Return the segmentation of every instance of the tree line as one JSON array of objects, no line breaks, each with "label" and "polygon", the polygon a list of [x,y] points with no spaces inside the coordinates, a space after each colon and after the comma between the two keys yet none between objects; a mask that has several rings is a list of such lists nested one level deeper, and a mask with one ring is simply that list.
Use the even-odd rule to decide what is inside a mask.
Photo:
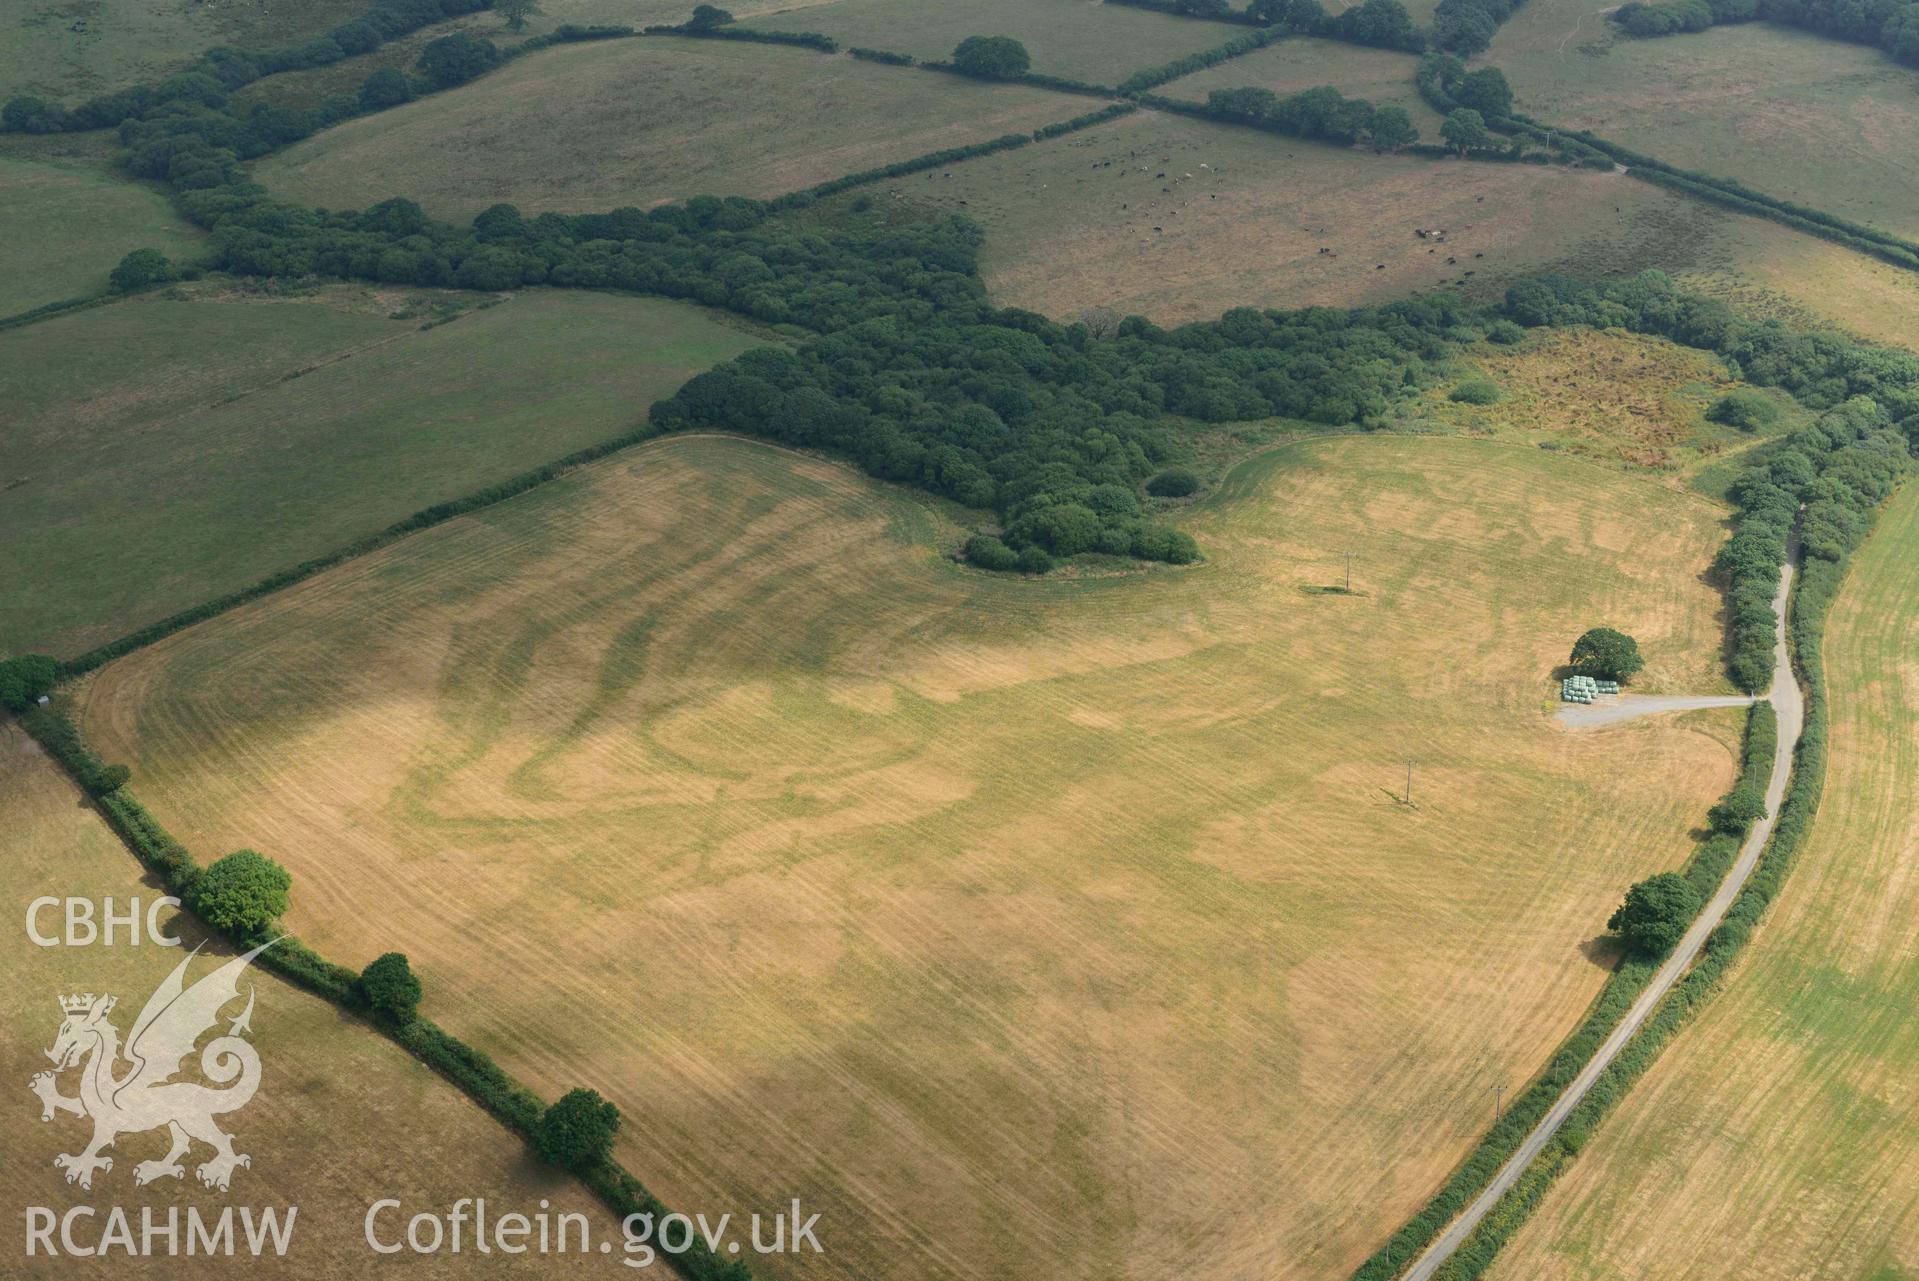
[{"label": "tree line", "polygon": [[1648,4],[1633,0],[1612,13],[1613,20],[1628,34],[1642,38],[1706,30],[1710,26],[1760,20],[1777,22],[1843,40],[1878,47],[1906,66],[1919,67],[1919,5],[1909,0],[1666,0]]},{"label": "tree line", "polygon": [[[548,1162],[576,1174],[618,1215],[667,1215],[667,1208],[613,1158],[612,1145],[620,1123],[619,1109],[591,1089],[575,1088],[550,1105],[509,1075],[489,1055],[457,1038],[419,1012],[424,990],[403,952],[385,952],[359,971],[330,962],[284,931],[278,920],[288,910],[292,879],[283,865],[253,849],[238,849],[203,867],[130,792],[124,766],[110,790],[92,793],[101,816],[134,856],[211,929],[243,947],[275,940],[255,961],[308,991],[362,1016],[474,1099]],[[61,704],[35,705],[21,715],[21,723],[74,778],[85,782],[99,763]],[[671,1256],[677,1270],[696,1281],[750,1281],[751,1272],[742,1261],[722,1259],[697,1239]],[[12,693],[25,670],[18,659],[0,663],[0,691]],[[25,677],[37,685],[37,671]]]},{"label": "tree line", "polygon": [[1509,18],[1522,0],[1439,0],[1430,30],[1421,30],[1399,0],[1370,0],[1329,16],[1320,0],[1252,0],[1242,9],[1234,9],[1228,0],[1107,0],[1116,3],[1181,16],[1251,25],[1414,53],[1433,48],[1469,56],[1487,49],[1498,27]]},{"label": "tree line", "polygon": [[9,131],[34,132],[82,131],[117,126],[125,119],[141,117],[173,100],[204,99],[214,92],[223,95],[271,74],[327,66],[371,51],[431,24],[491,8],[494,0],[380,0],[357,18],[301,45],[254,52],[215,47],[179,73],[160,83],[137,86],[94,97],[70,109],[32,95],[16,95],[0,108],[0,124]]}]

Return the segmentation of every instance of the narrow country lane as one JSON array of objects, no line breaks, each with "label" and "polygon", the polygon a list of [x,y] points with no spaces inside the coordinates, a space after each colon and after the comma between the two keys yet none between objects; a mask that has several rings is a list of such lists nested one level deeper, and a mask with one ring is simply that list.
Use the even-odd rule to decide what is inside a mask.
[{"label": "narrow country lane", "polygon": [[1787,563],[1773,604],[1778,627],[1773,681],[1768,696],[1778,716],[1779,745],[1766,791],[1766,816],[1755,823],[1725,879],[1661,969],[1597,1052],[1481,1193],[1402,1275],[1406,1281],[1429,1281],[1522,1174],[1690,966],[1747,881],[1770,835],[1785,792],[1804,723],[1804,696],[1791,667],[1786,640],[1786,611],[1794,575],[1794,565]]}]

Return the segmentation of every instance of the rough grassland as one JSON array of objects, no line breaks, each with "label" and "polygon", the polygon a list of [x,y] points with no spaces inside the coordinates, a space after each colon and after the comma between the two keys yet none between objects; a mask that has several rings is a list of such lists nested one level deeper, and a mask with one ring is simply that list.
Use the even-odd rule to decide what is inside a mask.
[{"label": "rough grassland", "polygon": [[[136,895],[146,905],[160,894],[65,777],[16,725],[0,722],[0,828],[6,832],[0,891],[13,919],[0,938],[8,982],[0,1003],[0,1070],[12,1095],[0,1126],[0,1192],[10,1207],[0,1239],[9,1277],[71,1277],[78,1267],[72,1258],[25,1258],[24,1207],[122,1206],[131,1214],[137,1239],[141,1207],[152,1207],[163,1223],[169,1206],[217,1217],[224,1205],[299,1207],[287,1258],[192,1259],[190,1275],[198,1277],[366,1277],[391,1275],[393,1260],[369,1251],[361,1231],[368,1204],[384,1196],[398,1197],[413,1211],[443,1211],[461,1196],[486,1196],[493,1214],[514,1210],[588,1213],[595,1234],[617,1233],[617,1223],[575,1184],[530,1160],[521,1142],[405,1052],[326,1004],[261,971],[242,985],[256,988],[253,1041],[262,1056],[262,1083],[251,1104],[221,1121],[253,1164],[236,1172],[230,1195],[201,1188],[191,1168],[209,1154],[196,1144],[185,1179],[136,1188],[133,1166],[165,1154],[165,1132],[125,1133],[111,1151],[115,1163],[88,1191],[69,1186],[51,1162],[56,1153],[77,1151],[91,1130],[85,1121],[66,1114],[44,1124],[24,1083],[50,1066],[44,1055],[63,1018],[55,997],[72,992],[112,993],[121,1000],[114,1019],[124,1035],[149,994],[186,953],[117,937],[115,946],[43,949],[30,942],[22,925],[26,904],[40,895],[114,898],[118,912]],[[571,1260],[495,1255],[487,1268],[515,1277],[580,1274]],[[407,1276],[471,1276],[470,1256],[408,1259]],[[119,1258],[98,1274],[189,1275],[185,1262],[135,1269]],[[233,954],[216,944],[189,968],[191,982]],[[162,912],[162,928],[192,944],[202,941],[183,919]],[[43,932],[59,933],[59,910],[51,909],[39,920]],[[61,1091],[73,1095],[77,1074],[67,1073]]]},{"label": "rough grassland", "polygon": [[1442,118],[1419,95],[1412,80],[1418,59],[1412,55],[1329,40],[1300,38],[1285,40],[1258,51],[1175,80],[1156,92],[1172,97],[1204,102],[1208,91],[1257,85],[1285,95],[1330,84],[1347,96],[1367,99],[1378,106],[1397,105],[1407,109],[1424,142],[1439,143]]},{"label": "rough grassland", "polygon": [[1907,486],[1856,559],[1829,622],[1826,644],[1832,712],[1831,753],[1818,822],[1772,915],[1720,995],[1660,1060],[1602,1128],[1505,1253],[1493,1275],[1500,1278],[1862,1278],[1903,1278],[1919,1253],[1919,1100],[1910,1086],[1919,1065],[1919,1028],[1911,1017],[1911,996],[1919,982],[1919,816],[1912,799],[1919,784],[1919,488]]},{"label": "rough grassland", "polygon": [[905,53],[926,61],[946,60],[961,41],[972,35],[1006,35],[1019,39],[1029,51],[1033,71],[1113,86],[1132,74],[1220,44],[1247,31],[1246,27],[1184,19],[1135,8],[1089,4],[1081,0],[968,0],[962,5],[939,0],[838,0],[758,17],[746,25],[760,28],[822,32],[846,46],[864,46]]},{"label": "rough grassland", "polygon": [[1769,222],[1744,216],[1728,216],[1713,248],[1694,266],[1675,273],[1683,287],[1723,298],[1744,314],[1774,316],[1795,324],[1839,327],[1874,342],[1919,349],[1919,274]]},{"label": "rough grassland", "polygon": [[314,38],[365,10],[367,0],[299,0],[270,4],[247,0],[203,4],[195,0],[16,0],[0,10],[0,99],[23,91],[72,100],[167,76],[215,45],[246,49],[276,47]]},{"label": "rough grassland", "polygon": [[1919,75],[1874,49],[1766,23],[1720,27],[1705,33],[1647,40],[1619,36],[1592,0],[1535,0],[1519,9],[1501,31],[1487,57],[1511,78],[1520,108],[1544,122],[1585,129],[1683,168],[1740,179],[1759,190],[1910,237],[1919,237],[1919,163],[1910,142],[1919,132]]},{"label": "rough grassland", "polygon": [[[294,872],[293,926],[345,962],[402,944],[427,974],[429,1009],[544,1091],[591,1083],[626,1108],[621,1153],[671,1205],[738,1212],[801,1200],[822,1213],[827,1255],[765,1267],[768,1276],[901,1278],[1059,1276],[1327,1277],[1345,1272],[1423,1199],[1488,1123],[1490,1084],[1521,1084],[1576,1021],[1603,979],[1600,925],[1628,881],[1684,860],[1702,808],[1732,777],[1725,728],[1647,722],[1575,737],[1551,722],[1548,674],[1579,630],[1603,619],[1636,634],[1652,657],[1649,689],[1714,687],[1718,602],[1698,576],[1722,534],[1716,505],[1529,447],[1383,437],[1300,444],[1246,463],[1188,522],[1211,559],[1190,570],[1038,582],[984,575],[943,561],[928,508],[831,465],[739,440],[663,441],[385,550],[107,666],[85,694],[84,722],[108,757],[132,760],[142,797],[192,847],[258,845]],[[1326,595],[1352,549],[1357,596]],[[1413,806],[1398,800],[1407,755],[1418,758]]]},{"label": "rough grassland", "polygon": [[[1548,441],[1580,457],[1665,475],[1678,486],[1703,467],[1751,446],[1758,437],[1706,420],[1703,413],[1715,398],[1745,384],[1730,376],[1723,363],[1711,355],[1654,338],[1617,331],[1572,330],[1541,333],[1516,348],[1484,346],[1473,349],[1472,366],[1499,387],[1502,399],[1489,406],[1452,402],[1449,394],[1463,379],[1439,384],[1419,407],[1424,417],[1468,431],[1503,438]],[[1772,433],[1795,426],[1805,415],[1787,395],[1773,393],[1782,414]]]},{"label": "rough grassland", "polygon": [[[528,213],[642,206],[700,194],[770,197],[852,172],[1069,118],[1088,109],[1084,98],[1018,86],[997,86],[786,47],[666,38],[644,38],[559,47],[529,56],[470,85],[328,130],[260,163],[256,176],[277,194],[316,206],[358,207],[401,193],[442,217],[469,216],[500,200],[515,203]],[[778,112],[777,129],[746,103]]]},{"label": "rough grassland", "polygon": [[684,303],[540,290],[423,330],[415,291],[339,287],[283,299],[248,298],[207,289],[181,301],[147,297],[0,333],[0,364],[9,369],[9,413],[0,419],[0,651],[36,649],[69,655],[368,534],[418,509],[474,490],[629,429],[686,378],[754,344],[752,336]]},{"label": "rough grassland", "polygon": [[[1703,207],[1637,182],[1591,172],[1399,157],[1303,142],[1232,126],[1145,111],[1077,134],[865,189],[910,216],[959,210],[987,227],[981,267],[996,300],[1064,318],[1099,305],[1169,323],[1213,317],[1233,306],[1357,305],[1448,286],[1475,297],[1496,298],[1510,279],[1552,268],[1593,277],[1692,262],[1702,228],[1717,218]],[[1421,227],[1447,230],[1444,247],[1416,236]]]},{"label": "rough grassland", "polygon": [[0,158],[0,274],[0,318],[53,302],[97,293],[107,288],[109,272],[124,254],[138,248],[153,247],[176,259],[197,254],[198,235],[174,215],[165,197],[153,189],[112,178],[98,167],[77,162],[56,163]]}]

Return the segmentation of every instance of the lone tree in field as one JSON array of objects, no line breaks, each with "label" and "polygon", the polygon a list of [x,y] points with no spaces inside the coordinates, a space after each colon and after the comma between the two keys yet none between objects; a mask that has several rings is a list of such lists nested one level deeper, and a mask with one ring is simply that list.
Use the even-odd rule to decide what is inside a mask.
[{"label": "lone tree in field", "polygon": [[421,984],[412,973],[406,955],[390,951],[378,957],[364,969],[358,982],[359,992],[373,1011],[397,1023],[408,1023],[415,1017],[422,994]]},{"label": "lone tree in field", "polygon": [[508,29],[516,33],[523,31],[528,18],[542,12],[537,0],[495,0],[493,8],[506,19]]},{"label": "lone tree in field", "polygon": [[1488,146],[1491,142],[1491,135],[1480,112],[1462,107],[1450,113],[1441,126],[1441,136],[1462,157],[1467,151]]},{"label": "lone tree in field", "polygon": [[1025,47],[1017,40],[1004,36],[972,36],[962,41],[955,49],[952,60],[955,67],[965,74],[985,79],[1012,79],[1024,74],[1030,69],[1030,57]]},{"label": "lone tree in field", "polygon": [[263,936],[273,922],[287,911],[291,876],[276,862],[251,849],[241,849],[214,862],[194,882],[191,896],[193,909],[212,926],[243,939],[255,939]]},{"label": "lone tree in field", "polygon": [[1626,682],[1643,667],[1643,660],[1635,639],[1610,627],[1598,627],[1588,631],[1577,639],[1568,662],[1577,674],[1599,679]]},{"label": "lone tree in field", "polygon": [[735,22],[734,16],[730,11],[708,4],[699,4],[694,10],[685,27],[694,30],[709,30]]},{"label": "lone tree in field", "polygon": [[576,1172],[584,1172],[597,1166],[608,1157],[619,1125],[619,1109],[591,1089],[579,1088],[571,1091],[545,1110],[534,1134],[534,1145],[541,1157],[551,1163]]},{"label": "lone tree in field", "polygon": [[1633,950],[1647,957],[1665,956],[1678,943],[1702,906],[1699,894],[1685,877],[1675,872],[1665,872],[1631,886],[1623,903],[1608,920],[1607,928],[1616,934]]}]

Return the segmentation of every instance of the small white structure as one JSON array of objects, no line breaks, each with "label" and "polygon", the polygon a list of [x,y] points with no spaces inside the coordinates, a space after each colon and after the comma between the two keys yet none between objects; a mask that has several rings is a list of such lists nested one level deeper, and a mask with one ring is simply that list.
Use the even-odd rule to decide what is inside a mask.
[{"label": "small white structure", "polygon": [[1614,695],[1621,689],[1617,681],[1601,680],[1581,675],[1574,675],[1562,681],[1561,695],[1562,701],[1579,704],[1591,704],[1601,694]]}]

